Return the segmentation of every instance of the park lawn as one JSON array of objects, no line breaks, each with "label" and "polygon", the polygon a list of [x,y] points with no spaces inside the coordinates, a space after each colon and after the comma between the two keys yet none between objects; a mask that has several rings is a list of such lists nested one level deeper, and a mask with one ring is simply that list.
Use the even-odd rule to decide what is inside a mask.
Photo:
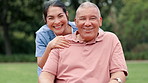
[{"label": "park lawn", "polygon": [[0,83],[37,83],[37,75],[36,70],[37,68],[36,63],[0,63]]},{"label": "park lawn", "polygon": [[[37,69],[36,63],[0,63],[0,83],[37,83],[37,78],[36,67]],[[127,61],[128,68],[129,74],[127,78],[127,82],[125,83],[147,83],[148,81],[148,61]]]},{"label": "park lawn", "polygon": [[148,83],[148,61],[127,61],[129,75],[128,75],[126,83]]}]

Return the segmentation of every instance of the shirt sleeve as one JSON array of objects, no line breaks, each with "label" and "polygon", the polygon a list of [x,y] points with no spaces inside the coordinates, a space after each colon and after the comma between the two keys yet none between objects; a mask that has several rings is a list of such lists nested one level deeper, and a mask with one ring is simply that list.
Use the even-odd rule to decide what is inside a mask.
[{"label": "shirt sleeve", "polygon": [[45,42],[43,39],[42,35],[38,33],[36,33],[36,40],[35,41],[36,45],[36,49],[35,56],[38,57],[42,57],[43,54],[46,48],[46,46],[44,42]]},{"label": "shirt sleeve", "polygon": [[119,71],[123,71],[127,77],[128,74],[126,62],[124,56],[123,50],[120,42],[117,37],[116,37],[114,41],[113,52],[111,58],[110,71],[110,73],[118,72]]},{"label": "shirt sleeve", "polygon": [[47,60],[44,66],[42,71],[50,73],[54,75],[56,75],[58,70],[58,65],[59,57],[59,53],[58,49],[55,49],[51,50],[51,51]]}]

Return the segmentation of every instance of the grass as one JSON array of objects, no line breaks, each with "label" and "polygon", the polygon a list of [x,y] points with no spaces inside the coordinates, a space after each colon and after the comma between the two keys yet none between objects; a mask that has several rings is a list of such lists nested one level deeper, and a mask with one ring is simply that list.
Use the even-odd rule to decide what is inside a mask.
[{"label": "grass", "polygon": [[126,83],[147,83],[148,81],[148,61],[131,61],[133,62],[130,61],[126,63],[128,63],[127,66],[128,64],[128,69],[129,75],[128,75]]},{"label": "grass", "polygon": [[[37,78],[36,67],[37,69],[36,63],[0,63],[0,82],[3,83],[37,83]],[[128,68],[129,74],[127,78],[127,82],[125,83],[147,83],[148,81],[148,61],[127,61]]]},{"label": "grass", "polygon": [[37,83],[37,76],[36,69],[37,67],[35,63],[0,63],[0,75],[1,73],[0,78],[0,83]]}]

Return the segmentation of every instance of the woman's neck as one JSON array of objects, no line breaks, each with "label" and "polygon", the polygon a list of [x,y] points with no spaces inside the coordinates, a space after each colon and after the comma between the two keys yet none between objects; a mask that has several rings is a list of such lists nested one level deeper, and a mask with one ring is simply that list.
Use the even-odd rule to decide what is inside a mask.
[{"label": "woman's neck", "polygon": [[68,24],[65,30],[65,33],[62,35],[72,34],[72,27],[69,25]]}]

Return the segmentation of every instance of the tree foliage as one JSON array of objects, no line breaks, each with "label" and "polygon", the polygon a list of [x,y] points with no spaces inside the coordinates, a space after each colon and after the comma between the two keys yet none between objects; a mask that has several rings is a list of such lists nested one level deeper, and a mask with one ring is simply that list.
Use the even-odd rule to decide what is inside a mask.
[{"label": "tree foliage", "polygon": [[123,7],[119,17],[118,19],[120,23],[120,28],[119,26],[120,31],[121,29],[120,34],[122,38],[121,38],[123,42],[124,48],[127,48],[124,50],[130,51],[135,48],[138,44],[147,43],[148,41],[148,22],[147,24],[148,20],[148,13],[147,15],[148,11],[148,1],[146,0],[124,0],[124,2],[125,6]]},{"label": "tree foliage", "polygon": [[[35,41],[33,40],[34,36],[34,32],[36,31],[40,24],[42,18],[41,11],[43,1],[41,0],[33,1],[35,0],[1,0],[0,3],[0,17],[1,15],[0,22],[0,27],[2,31],[1,32],[1,38],[2,38],[1,42],[5,44],[1,44],[1,47],[5,47],[6,48],[1,50],[5,50],[5,52],[7,55],[11,55],[13,53],[30,53],[29,49],[33,49],[34,47],[34,45],[32,41]],[[1,51],[2,52],[3,54],[3,51]]]},{"label": "tree foliage", "polygon": [[[125,51],[136,51],[134,50],[142,51],[138,49],[144,48],[143,50],[148,49],[144,46],[148,43],[148,14],[148,1],[146,0],[61,0],[67,7],[69,14],[70,21],[74,21],[73,20],[75,16],[75,12],[78,7],[81,3],[85,1],[89,1],[94,3],[100,8],[103,19],[103,26],[101,27],[103,30],[112,31],[116,33],[121,41]],[[48,0],[0,0],[0,50],[0,54],[3,54],[10,55],[13,53],[21,53],[30,54],[34,53],[35,49],[35,45],[34,41],[35,37],[35,32],[43,25],[42,14],[42,8],[43,2]]]},{"label": "tree foliage", "polygon": [[87,1],[93,2],[94,3],[98,6],[101,11],[102,15],[102,17],[104,17],[108,16],[110,8],[112,7],[110,6],[114,4],[113,3],[112,1],[114,0],[61,0],[64,4],[65,2],[65,6],[66,5],[68,10],[70,14],[70,18],[71,16],[70,20],[73,20],[75,15],[75,12],[79,5],[84,2]]}]

